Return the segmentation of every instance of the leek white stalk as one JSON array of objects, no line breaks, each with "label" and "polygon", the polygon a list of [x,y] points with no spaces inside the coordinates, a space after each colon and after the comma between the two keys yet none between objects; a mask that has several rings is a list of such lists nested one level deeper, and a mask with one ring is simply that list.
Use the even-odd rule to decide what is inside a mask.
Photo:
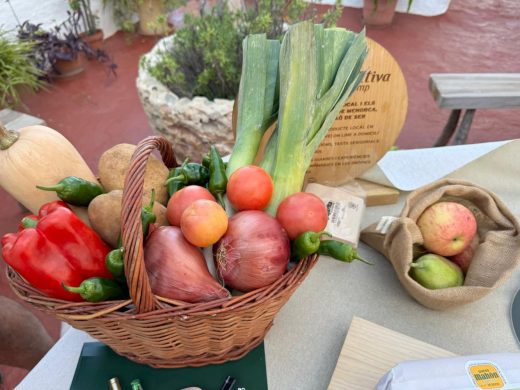
[{"label": "leek white stalk", "polygon": [[252,164],[256,156],[262,138],[266,130],[276,119],[278,108],[278,66],[280,43],[276,40],[268,40],[265,34],[254,34],[245,38],[243,42],[243,59],[242,72],[238,95],[238,106],[236,136],[236,141],[226,171],[228,177],[237,169],[243,166]]}]

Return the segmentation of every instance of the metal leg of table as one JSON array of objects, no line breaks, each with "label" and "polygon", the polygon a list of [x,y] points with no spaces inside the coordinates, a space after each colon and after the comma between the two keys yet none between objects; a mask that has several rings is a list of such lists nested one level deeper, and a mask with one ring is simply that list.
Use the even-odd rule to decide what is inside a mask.
[{"label": "metal leg of table", "polygon": [[452,110],[447,123],[444,128],[442,133],[434,145],[435,147],[439,146],[443,146],[447,145],[450,139],[454,133],[458,123],[460,117],[461,111],[460,109]]},{"label": "metal leg of table", "polygon": [[476,109],[467,109],[464,115],[460,125],[455,135],[454,145],[458,145],[464,144],[466,143],[469,132]]}]

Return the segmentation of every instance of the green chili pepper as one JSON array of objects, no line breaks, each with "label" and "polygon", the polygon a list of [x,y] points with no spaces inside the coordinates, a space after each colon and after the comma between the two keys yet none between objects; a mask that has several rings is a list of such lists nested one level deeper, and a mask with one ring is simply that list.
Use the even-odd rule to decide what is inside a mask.
[{"label": "green chili pepper", "polygon": [[209,173],[208,168],[200,164],[196,163],[189,163],[187,158],[177,171],[175,176],[169,176],[165,184],[168,185],[173,182],[179,182],[185,185],[199,185],[204,186],[208,182],[209,178]]},{"label": "green chili pepper", "polygon": [[[179,181],[168,182],[167,187],[168,193],[170,197],[175,193],[186,186],[185,184]],[[168,179],[178,176],[181,172],[182,167],[177,167],[172,169],[171,169],[169,174]]]},{"label": "green chili pepper", "polygon": [[67,290],[74,293],[79,293],[84,300],[91,302],[98,302],[124,297],[124,292],[120,285],[115,280],[98,277],[93,277],[83,281],[78,287],[66,286],[62,281],[62,286]]},{"label": "green chili pepper", "polygon": [[150,202],[147,206],[142,207],[141,212],[141,220],[142,224],[143,236],[145,240],[148,235],[149,229],[150,224],[156,223],[156,216],[153,212],[153,208],[155,200],[155,191],[153,188],[152,190]]},{"label": "green chili pepper", "polygon": [[323,236],[332,237],[328,232],[315,232],[309,231],[299,235],[292,243],[291,256],[298,260],[302,259],[317,252],[320,246],[321,238]]},{"label": "green chili pepper", "polygon": [[[156,222],[156,216],[153,211],[153,207],[155,202],[155,189],[152,189],[150,202],[147,206],[143,206],[141,210],[141,221],[142,225],[143,237],[146,239],[148,235],[150,225]],[[118,238],[118,242],[117,246],[120,247],[122,246],[122,238],[120,233]]]},{"label": "green chili pepper", "polygon": [[210,163],[209,167],[210,177],[208,187],[209,191],[213,194],[221,206],[225,208],[224,195],[226,191],[227,183],[226,169],[221,157],[215,146],[211,144],[210,149]]},{"label": "green chili pepper", "polygon": [[109,252],[105,259],[106,266],[112,275],[121,281],[125,277],[124,268],[124,250],[122,246]]},{"label": "green chili pepper", "polygon": [[202,165],[208,169],[209,169],[210,165],[210,154],[209,152],[205,154],[202,159]]},{"label": "green chili pepper", "polygon": [[99,185],[77,177],[70,176],[61,180],[58,184],[50,186],[35,186],[39,189],[46,191],[55,191],[60,199],[72,205],[79,206],[88,206],[93,199],[104,192],[102,188]]},{"label": "green chili pepper", "polygon": [[350,263],[354,260],[358,260],[367,264],[372,265],[373,264],[359,257],[357,252],[355,248],[351,245],[340,241],[332,240],[324,240],[320,243],[317,254],[329,256],[342,261]]}]

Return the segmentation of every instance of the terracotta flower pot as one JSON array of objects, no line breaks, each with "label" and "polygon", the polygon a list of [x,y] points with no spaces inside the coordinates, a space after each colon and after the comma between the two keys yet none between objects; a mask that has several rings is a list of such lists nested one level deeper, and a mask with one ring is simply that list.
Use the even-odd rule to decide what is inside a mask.
[{"label": "terracotta flower pot", "polygon": [[88,35],[85,33],[81,34],[81,39],[91,47],[91,48],[96,49],[102,49],[104,44],[103,30],[98,29],[92,34]]},{"label": "terracotta flower pot", "polygon": [[139,33],[143,35],[160,35],[165,34],[169,31],[163,31],[157,26],[157,22],[160,17],[166,15],[166,8],[164,4],[163,0],[142,0],[139,4]]},{"label": "terracotta flower pot", "polygon": [[363,22],[365,25],[377,27],[384,27],[389,25],[392,23],[396,8],[397,0],[364,0],[363,15]]},{"label": "terracotta flower pot", "polygon": [[54,74],[52,77],[57,78],[65,78],[72,77],[84,71],[85,67],[86,59],[83,53],[78,53],[75,59],[71,61],[61,60],[56,60],[55,66],[59,73]]}]

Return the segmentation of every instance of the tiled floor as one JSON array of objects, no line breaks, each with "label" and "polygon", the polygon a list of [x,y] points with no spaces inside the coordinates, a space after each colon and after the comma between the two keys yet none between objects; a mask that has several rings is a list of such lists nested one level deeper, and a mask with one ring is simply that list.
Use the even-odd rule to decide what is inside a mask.
[{"label": "tiled floor", "polygon": [[[485,0],[477,2],[470,0],[453,0],[447,14],[430,18],[397,13],[392,27],[382,30],[368,29],[368,36],[383,44],[396,58],[403,69],[409,87],[409,113],[402,133],[396,144],[402,148],[426,147],[432,145],[447,119],[449,112],[438,110],[428,91],[428,75],[435,72],[519,72],[517,57],[520,38],[520,3],[514,0]],[[149,50],[155,42],[154,38],[137,37],[129,38],[120,33],[106,41],[106,47],[119,66],[117,79],[107,78],[105,68],[99,63],[89,63],[87,71],[73,79],[56,82],[48,91],[24,97],[28,113],[45,119],[49,126],[63,133],[76,147],[95,171],[99,155],[112,145],[122,142],[136,143],[151,132],[136,93],[135,84],[139,56]],[[477,112],[469,139],[471,143],[520,137],[520,110],[482,110]],[[15,201],[0,189],[0,235],[14,230],[21,213]],[[361,13],[359,9],[346,8],[339,24],[355,30],[361,29]],[[25,375],[25,371],[0,367],[6,389],[10,389]],[[50,317],[36,313],[54,338],[59,335],[59,323]],[[3,265],[0,264],[0,294],[13,297],[5,279]]]}]

